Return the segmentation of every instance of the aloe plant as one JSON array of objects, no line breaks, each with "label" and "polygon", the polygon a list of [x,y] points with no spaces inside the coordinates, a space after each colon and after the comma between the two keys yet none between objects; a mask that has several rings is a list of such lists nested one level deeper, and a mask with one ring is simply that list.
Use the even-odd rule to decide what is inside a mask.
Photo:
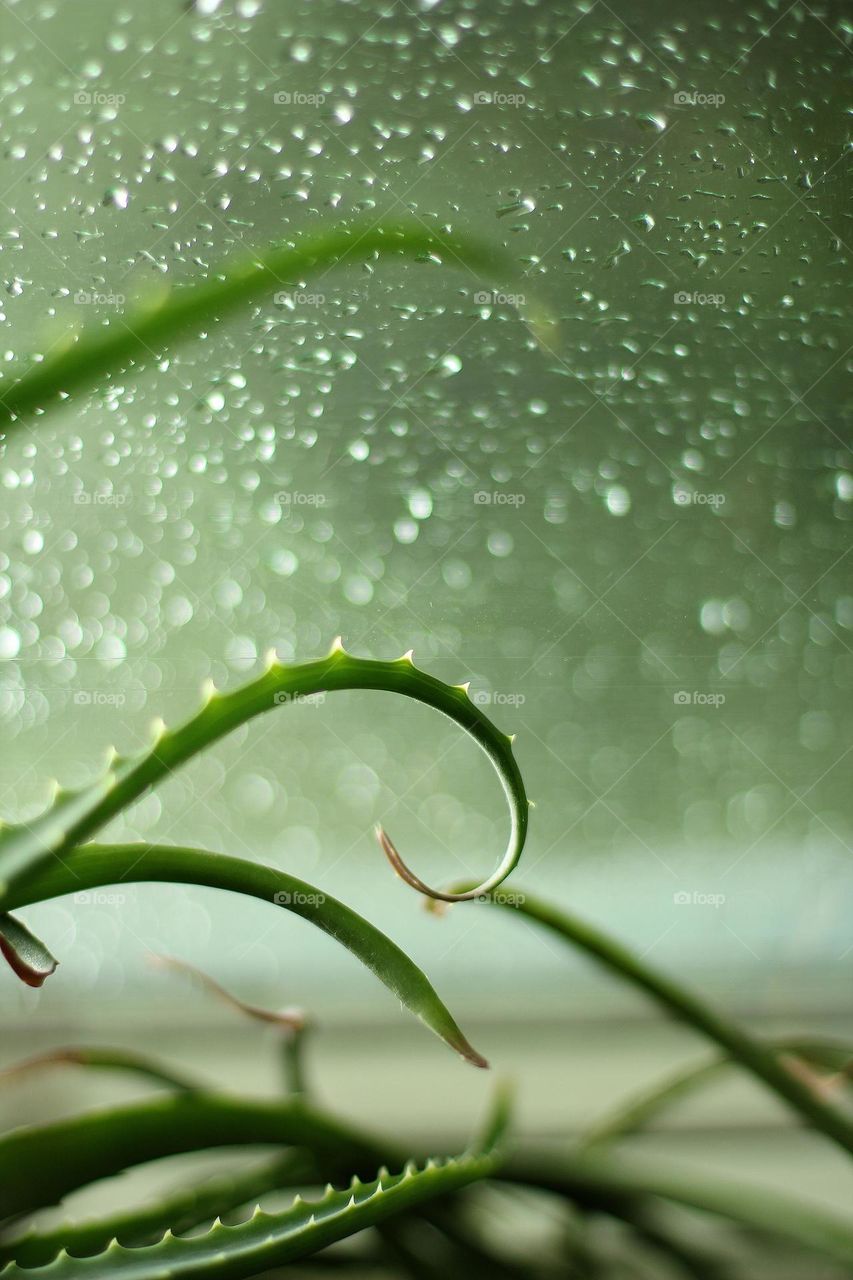
[{"label": "aloe plant", "polygon": [[[461,1155],[447,1159],[334,1116],[314,1103],[304,1056],[305,1015],[276,1013],[239,999],[185,961],[169,960],[237,1011],[273,1027],[284,1062],[283,1096],[263,1101],[211,1091],[169,1064],[116,1047],[65,1046],[20,1063],[0,1083],[38,1071],[79,1069],[128,1073],[157,1093],[134,1103],[13,1131],[0,1137],[0,1276],[9,1278],[154,1280],[165,1276],[239,1280],[298,1262],[344,1269],[368,1264],[382,1274],[434,1275],[420,1257],[422,1232],[440,1241],[448,1272],[512,1279],[570,1272],[505,1256],[470,1229],[488,1190],[544,1196],[581,1216],[572,1251],[585,1275],[604,1274],[589,1227],[601,1218],[619,1221],[668,1273],[720,1279],[729,1274],[725,1261],[697,1250],[669,1210],[674,1205],[725,1220],[762,1240],[805,1249],[847,1269],[853,1262],[853,1226],[810,1205],[745,1187],[690,1179],[622,1157],[611,1149],[724,1069],[744,1069],[776,1092],[800,1120],[848,1151],[853,1147],[853,1127],[843,1101],[828,1095],[818,1069],[849,1079],[850,1046],[799,1040],[764,1043],[601,932],[546,902],[494,891],[518,865],[526,841],[529,805],[511,741],[468,697],[466,685],[448,686],[414,665],[411,652],[393,662],[355,657],[337,641],[323,658],[285,666],[271,653],[261,676],[235,691],[206,687],[197,713],[176,729],[157,725],[149,749],[135,758],[110,757],[101,777],[79,792],[58,791],[51,806],[33,822],[0,830],[0,950],[19,979],[37,987],[50,977],[58,961],[14,912],[53,897],[129,880],[200,884],[254,897],[305,919],[348,949],[412,1012],[468,1062],[486,1067],[426,977],[399,946],[340,901],[287,873],[249,860],[189,847],[93,842],[93,837],[124,809],[235,729],[311,693],[359,689],[411,698],[446,715],[481,747],[496,769],[510,809],[507,849],[480,883],[437,889],[412,871],[385,830],[376,831],[380,846],[399,877],[430,901],[510,904],[526,919],[595,957],[620,979],[632,983],[714,1045],[716,1055],[619,1108],[561,1151],[513,1150],[506,1137],[508,1107],[501,1093],[484,1134]],[[330,232],[227,264],[204,285],[187,286],[37,360],[21,379],[0,382],[0,430],[34,429],[53,407],[219,321],[277,284],[389,252],[511,277],[514,265],[486,246],[416,227],[379,227]],[[175,1155],[237,1146],[267,1149],[263,1163],[169,1192],[137,1208],[45,1228],[39,1215],[77,1190],[141,1164]],[[291,1208],[269,1215],[254,1206],[267,1192],[295,1192]],[[237,1212],[242,1220],[229,1226],[218,1221]]]}]

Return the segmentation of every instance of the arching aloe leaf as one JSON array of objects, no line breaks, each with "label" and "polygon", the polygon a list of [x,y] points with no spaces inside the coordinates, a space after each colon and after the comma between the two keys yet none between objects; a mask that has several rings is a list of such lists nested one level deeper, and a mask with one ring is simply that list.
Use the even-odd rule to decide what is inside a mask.
[{"label": "arching aloe leaf", "polygon": [[382,1170],[377,1180],[364,1184],[355,1178],[347,1190],[328,1188],[320,1200],[306,1202],[298,1196],[289,1210],[275,1215],[257,1210],[250,1221],[234,1227],[216,1223],[204,1236],[178,1237],[168,1233],[158,1244],[129,1249],[114,1242],[100,1256],[78,1259],[62,1254],[45,1267],[33,1269],[11,1264],[0,1273],[5,1280],[44,1276],[46,1280],[114,1280],[118,1274],[125,1280],[191,1280],[240,1280],[306,1256],[388,1218],[488,1176],[495,1164],[494,1156],[473,1154],[454,1159],[428,1162],[421,1170],[409,1162],[401,1173],[393,1176]]},{"label": "arching aloe leaf", "polygon": [[[153,1243],[168,1229],[177,1234],[252,1202],[268,1192],[289,1187],[304,1187],[321,1183],[340,1162],[341,1151],[329,1156],[326,1150],[328,1134],[325,1128],[316,1150],[291,1150],[261,1165],[224,1176],[214,1177],[197,1187],[176,1191],[157,1203],[117,1213],[92,1221],[64,1225],[45,1232],[32,1232],[0,1244],[0,1265],[13,1260],[23,1267],[43,1266],[63,1250],[76,1257],[102,1252],[114,1238],[126,1246]],[[344,1140],[344,1159],[374,1161],[381,1159],[399,1161],[402,1156],[389,1145],[372,1140],[366,1149],[361,1134],[337,1127]],[[503,1138],[509,1118],[509,1094],[499,1089],[487,1126],[476,1147],[483,1152],[497,1147]],[[253,1117],[251,1135],[257,1132]]]},{"label": "arching aloe leaf", "polygon": [[18,977],[31,987],[40,987],[55,970],[58,963],[44,944],[14,917],[3,913],[0,917],[0,951]]},{"label": "arching aloe leaf", "polygon": [[528,802],[511,746],[512,739],[499,731],[467,696],[467,686],[450,686],[415,668],[410,654],[391,662],[357,658],[346,653],[338,639],[327,657],[303,664],[281,665],[271,653],[266,672],[254,681],[230,693],[219,693],[210,685],[201,711],[175,731],[158,725],[150,751],[137,759],[112,758],[103,777],[82,792],[59,792],[52,807],[28,825],[9,827],[0,832],[0,908],[11,905],[10,891],[31,870],[48,861],[60,859],[179,766],[254,717],[307,696],[339,690],[370,689],[396,693],[437,709],[468,732],[492,761],[511,807],[511,831],[507,848],[496,872],[470,893],[451,897],[471,897],[487,891],[509,874],[520,858],[527,832]]},{"label": "arching aloe leaf", "polygon": [[6,388],[0,393],[0,431],[10,432],[16,420],[56,402],[58,398],[94,384],[110,371],[122,369],[139,359],[146,361],[159,357],[170,342],[197,333],[274,288],[303,281],[330,267],[363,261],[376,254],[403,253],[424,259],[440,259],[505,281],[516,272],[506,257],[468,237],[463,239],[432,232],[421,226],[371,226],[338,229],[304,237],[298,245],[269,248],[246,258],[228,261],[211,281],[179,287],[163,299],[141,306],[113,322],[106,331],[102,328],[85,333]]},{"label": "arching aloe leaf", "polygon": [[220,1147],[262,1145],[297,1147],[316,1152],[337,1168],[368,1172],[383,1161],[402,1161],[402,1154],[384,1142],[379,1149],[370,1137],[298,1100],[257,1101],[202,1091],[158,1096],[116,1108],[87,1113],[43,1125],[18,1129],[0,1137],[0,1185],[3,1189],[1,1213],[9,1218],[57,1203],[71,1191],[140,1164],[168,1156]]},{"label": "arching aloe leaf", "polygon": [[[330,1185],[320,1201],[307,1203],[298,1197],[289,1211],[273,1215],[257,1212],[249,1222],[232,1228],[216,1223],[206,1235],[179,1239],[169,1232],[158,1244],[129,1249],[115,1242],[96,1257],[77,1259],[63,1253],[46,1266],[33,1269],[13,1262],[0,1273],[7,1278],[36,1274],[57,1278],[126,1276],[141,1280],[203,1276],[207,1280],[237,1280],[310,1254],[391,1216],[490,1175],[499,1166],[498,1145],[503,1139],[508,1115],[508,1098],[500,1095],[482,1138],[463,1156],[445,1161],[428,1161],[422,1170],[408,1163],[401,1174],[392,1177],[383,1169],[377,1179],[364,1186],[356,1176],[347,1191],[335,1191]],[[83,1133],[81,1126],[89,1117],[36,1131],[58,1140],[56,1155],[91,1165],[94,1153],[84,1151],[80,1139],[108,1137],[113,1160],[128,1146],[120,1131],[127,1125],[132,1129],[137,1152],[144,1145],[151,1159],[154,1148],[146,1121],[153,1121],[161,1154],[194,1148],[186,1144],[191,1135],[199,1136],[199,1124],[211,1120],[225,1126],[215,1132],[219,1141],[226,1132],[233,1141],[249,1141],[268,1124],[279,1131],[309,1137],[313,1121],[325,1146],[330,1136],[340,1140],[342,1130],[296,1103],[286,1108],[194,1096],[180,1100],[180,1108],[173,1107],[168,1142],[161,1116],[150,1111],[140,1128],[140,1112],[111,1112],[98,1117],[100,1133]],[[32,1157],[32,1150],[22,1153],[20,1141],[17,1151],[0,1150],[0,1174],[8,1158]],[[358,1141],[353,1149],[364,1154]]]},{"label": "arching aloe leaf", "polygon": [[128,1246],[155,1243],[169,1229],[178,1234],[257,1200],[268,1192],[289,1187],[303,1187],[323,1181],[316,1158],[302,1150],[292,1151],[260,1166],[218,1177],[188,1189],[176,1191],[158,1202],[93,1220],[66,1224],[47,1231],[29,1233],[0,1244],[0,1266],[13,1260],[25,1267],[44,1266],[62,1250],[77,1258],[102,1252],[115,1239]]},{"label": "arching aloe leaf", "polygon": [[[796,1114],[848,1151],[853,1153],[853,1124],[840,1109],[825,1102],[817,1091],[800,1080],[771,1049],[713,1008],[692,992],[650,966],[640,957],[586,922],[521,891],[488,896],[485,900],[490,904],[515,913],[542,926],[571,946],[581,948],[610,970],[646,992],[668,1013],[717,1043],[727,1055],[765,1082]],[[458,890],[465,892],[466,885],[459,885]]]},{"label": "arching aloe leaf", "polygon": [[[677,1102],[716,1080],[735,1064],[730,1057],[713,1057],[678,1070],[659,1083],[639,1093],[601,1119],[583,1135],[582,1144],[586,1147],[608,1142],[640,1132]],[[770,1042],[767,1048],[791,1063],[790,1069],[795,1070],[794,1063],[801,1063],[808,1069],[817,1068],[832,1073],[820,1083],[827,1091],[837,1083],[853,1083],[853,1048],[840,1042],[795,1038]]]},{"label": "arching aloe leaf", "polygon": [[307,882],[270,867],[244,860],[190,848],[140,844],[99,846],[91,843],[66,852],[62,862],[49,860],[10,891],[15,907],[104,885],[132,882],[172,882],[204,885],[251,896],[295,914],[324,931],[359,958],[399,1000],[462,1057],[475,1066],[486,1067],[488,1062],[472,1047],[422,971],[387,936],[347,906]]},{"label": "arching aloe leaf", "polygon": [[670,1173],[646,1165],[600,1156],[561,1159],[539,1153],[536,1157],[511,1157],[495,1175],[503,1181],[550,1191],[582,1204],[605,1205],[614,1198],[643,1203],[664,1200],[717,1216],[756,1231],[769,1233],[846,1263],[853,1263],[853,1223],[835,1214],[784,1195],[747,1186],[694,1177],[682,1170]]},{"label": "arching aloe leaf", "polygon": [[200,1082],[193,1082],[187,1077],[140,1054],[120,1049],[83,1046],[53,1050],[31,1057],[0,1071],[0,1081],[20,1076],[29,1076],[35,1071],[54,1066],[78,1066],[88,1068],[112,1070],[138,1075],[152,1082],[180,1090],[192,1090],[202,1087]]}]

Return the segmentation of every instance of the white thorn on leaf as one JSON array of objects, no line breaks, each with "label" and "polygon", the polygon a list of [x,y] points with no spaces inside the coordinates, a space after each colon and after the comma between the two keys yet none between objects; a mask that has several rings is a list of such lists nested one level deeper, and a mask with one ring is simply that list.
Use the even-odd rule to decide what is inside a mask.
[{"label": "white thorn on leaf", "polygon": [[345,652],[343,643],[342,636],[338,635],[333,641],[330,651],[330,656]]},{"label": "white thorn on leaf", "polygon": [[157,716],[152,720],[150,730],[152,739],[155,743],[159,741],[165,733],[167,727],[165,722],[162,717]]},{"label": "white thorn on leaf", "polygon": [[470,686],[470,680],[463,683],[456,685],[455,687],[467,696],[469,692]]},{"label": "white thorn on leaf", "polygon": [[202,699],[205,704],[209,702],[215,697],[217,692],[215,684],[211,677],[206,677],[202,683],[201,690]]},{"label": "white thorn on leaf", "polygon": [[415,653],[411,648],[402,655],[398,661],[403,662],[413,663],[414,659],[413,654]]}]

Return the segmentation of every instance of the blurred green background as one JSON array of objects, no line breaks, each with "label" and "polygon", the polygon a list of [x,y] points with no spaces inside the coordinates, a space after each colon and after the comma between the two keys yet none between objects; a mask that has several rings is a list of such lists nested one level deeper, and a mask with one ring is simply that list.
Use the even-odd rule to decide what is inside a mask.
[{"label": "blurred green background", "polygon": [[[230,254],[349,220],[406,219],[503,244],[525,273],[510,294],[450,263],[378,261],[285,286],[274,298],[11,439],[0,458],[0,814],[25,820],[47,802],[52,778],[76,785],[97,773],[107,747],[141,748],[157,715],[173,724],[196,708],[203,679],[232,686],[256,672],[271,645],[283,659],[318,656],[339,632],[354,653],[390,658],[413,646],[418,664],[471,690],[511,732],[537,809],[519,885],[570,903],[661,965],[694,979],[759,1025],[842,1030],[851,1013],[853,582],[849,276],[850,25],[842,5],[512,2],[88,3],[21,0],[2,6],[2,377],[12,378],[74,326],[116,323],[130,301],[205,275]],[[500,789],[473,745],[431,713],[384,695],[333,695],[320,705],[291,707],[233,736],[114,824],[116,839],[155,838],[259,857],[328,888],[403,942],[500,1064],[532,1072],[527,1121],[533,1129],[556,1098],[566,1128],[684,1051],[686,1038],[658,1026],[632,996],[504,915],[462,906],[436,922],[386,869],[370,832],[379,818],[430,882],[490,869],[507,837]],[[127,885],[117,897],[41,905],[27,914],[63,962],[42,993],[2,981],[3,1019],[35,1043],[101,1033],[109,1020],[143,1041],[159,1026],[177,1051],[249,1085],[264,1078],[249,1030],[237,1055],[230,1018],[145,964],[148,950],[182,955],[256,999],[306,1005],[325,1027],[328,1089],[408,1115],[403,1072],[429,1073],[449,1121],[482,1098],[483,1085],[412,1028],[352,960],[301,923],[202,889]],[[689,1113],[693,1126],[774,1128],[779,1114],[755,1094],[721,1091]],[[813,1175],[820,1198],[850,1198],[829,1156]],[[779,1163],[776,1137],[743,1155],[770,1176]],[[543,308],[560,322],[540,330],[530,318]],[[369,1066],[379,1037],[387,1071]]]}]

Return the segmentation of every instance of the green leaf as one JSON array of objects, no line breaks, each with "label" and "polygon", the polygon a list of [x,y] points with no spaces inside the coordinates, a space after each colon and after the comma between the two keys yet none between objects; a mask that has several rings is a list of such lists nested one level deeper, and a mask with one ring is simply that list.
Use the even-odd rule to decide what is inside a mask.
[{"label": "green leaf", "polygon": [[466,1060],[477,1067],[487,1067],[487,1062],[470,1044],[422,971],[382,932],[344,904],[309,883],[274,868],[241,859],[190,848],[139,844],[102,846],[89,843],[66,852],[62,861],[49,860],[10,893],[15,907],[104,885],[133,882],[172,882],[203,885],[248,895],[297,915],[324,931],[358,958],[412,1012]]},{"label": "green leaf", "polygon": [[268,1145],[298,1147],[314,1151],[341,1168],[364,1171],[390,1159],[402,1164],[402,1154],[386,1144],[378,1148],[371,1138],[298,1100],[255,1101],[199,1091],[158,1096],[119,1107],[87,1113],[47,1124],[17,1129],[0,1137],[0,1186],[3,1190],[1,1215],[12,1217],[54,1204],[72,1191],[145,1162],[183,1153],[232,1146]]},{"label": "green leaf", "polygon": [[0,918],[0,952],[18,977],[31,987],[40,987],[55,970],[58,963],[44,944],[14,917],[4,913]]},{"label": "green leaf", "polygon": [[289,1211],[273,1215],[257,1210],[250,1221],[233,1227],[217,1223],[203,1236],[177,1237],[168,1232],[159,1244],[130,1249],[115,1242],[98,1256],[80,1259],[61,1254],[45,1267],[32,1269],[12,1263],[0,1272],[4,1280],[22,1280],[26,1277],[42,1276],[49,1280],[114,1280],[118,1274],[125,1280],[191,1280],[239,1280],[302,1258],[397,1214],[461,1188],[490,1174],[495,1159],[482,1155],[471,1155],[448,1160],[429,1162],[420,1170],[411,1162],[396,1176],[381,1170],[378,1179],[363,1185],[356,1177],[347,1190],[335,1190],[329,1186],[320,1200],[306,1202],[298,1195]]},{"label": "green leaf", "polygon": [[194,1082],[181,1074],[150,1059],[144,1055],[120,1049],[83,1046],[77,1046],[48,1051],[12,1065],[0,1071],[0,1080],[29,1075],[34,1071],[53,1066],[77,1066],[87,1068],[113,1070],[138,1075],[154,1083],[181,1090],[193,1090],[201,1087],[200,1082]]},{"label": "green leaf", "polygon": [[124,368],[140,359],[149,364],[160,358],[167,345],[180,338],[194,335],[244,305],[290,283],[301,282],[320,271],[365,260],[376,254],[402,253],[428,260],[437,258],[505,281],[517,273],[507,258],[471,238],[459,239],[417,226],[372,226],[342,228],[304,237],[298,245],[268,248],[242,260],[234,259],[221,267],[216,277],[203,283],[179,287],[165,298],[143,305],[103,327],[72,337],[64,348],[6,387],[0,395],[0,431],[10,432],[19,420],[101,380],[106,373]]},{"label": "green leaf", "polygon": [[0,1274],[6,1280],[41,1274],[48,1280],[81,1280],[114,1277],[117,1273],[128,1280],[157,1280],[202,1277],[206,1280],[238,1280],[309,1255],[355,1233],[492,1174],[500,1163],[496,1144],[502,1140],[506,1119],[506,1099],[501,1098],[483,1140],[462,1156],[448,1160],[431,1160],[420,1170],[410,1161],[401,1173],[391,1176],[383,1169],[377,1179],[364,1185],[356,1176],[346,1191],[334,1190],[330,1185],[320,1200],[307,1203],[298,1196],[289,1210],[275,1215],[256,1212],[250,1221],[230,1228],[217,1222],[205,1235],[180,1239],[169,1232],[158,1244],[128,1249],[115,1241],[96,1257],[77,1259],[63,1253],[45,1267],[33,1268],[10,1264]]},{"label": "green leaf", "polygon": [[318,1162],[311,1154],[300,1150],[239,1172],[213,1178],[196,1186],[176,1191],[159,1201],[92,1220],[64,1224],[47,1231],[34,1231],[0,1244],[0,1266],[14,1260],[21,1266],[32,1267],[46,1265],[62,1250],[76,1257],[101,1253],[114,1238],[127,1245],[156,1243],[167,1229],[180,1233],[241,1207],[271,1191],[287,1187],[302,1187],[323,1181],[318,1172]]},{"label": "green leaf", "polygon": [[534,1157],[512,1157],[495,1176],[503,1181],[550,1191],[572,1200],[608,1210],[610,1202],[627,1199],[641,1203],[660,1199],[711,1214],[760,1232],[766,1232],[847,1263],[853,1262],[853,1224],[837,1215],[781,1194],[727,1181],[723,1183],[696,1177],[684,1170],[668,1173],[655,1167],[598,1155],[561,1158],[539,1153]]},{"label": "green leaf", "polygon": [[81,792],[59,792],[52,807],[28,825],[9,827],[0,832],[0,906],[12,905],[10,890],[19,885],[29,871],[66,854],[185,762],[252,718],[310,695],[341,690],[370,689],[399,694],[437,709],[470,734],[494,764],[510,806],[511,828],[508,846],[495,872],[470,892],[449,898],[474,897],[495,887],[517,865],[526,839],[528,808],[523,782],[511,750],[512,739],[498,730],[469,698],[466,686],[450,686],[414,667],[410,653],[393,662],[357,658],[346,653],[338,640],[327,657],[303,664],[281,665],[271,653],[264,675],[231,693],[219,693],[210,684],[201,710],[178,730],[157,726],[151,749],[138,759],[112,758],[103,777]]},{"label": "green leaf", "polygon": [[[853,1153],[853,1125],[841,1110],[823,1101],[817,1092],[801,1081],[784,1065],[773,1051],[692,992],[650,966],[640,957],[589,924],[550,904],[535,899],[521,891],[506,892],[486,896],[488,903],[511,911],[540,925],[573,947],[579,947],[621,978],[629,981],[650,995],[665,1011],[718,1044],[728,1056],[762,1080],[802,1119],[832,1139],[848,1152]],[[463,893],[467,886],[461,885],[456,888]]]},{"label": "green leaf", "polygon": [[[678,1070],[659,1083],[639,1093],[606,1115],[583,1135],[582,1142],[585,1147],[607,1142],[636,1133],[644,1129],[674,1104],[714,1081],[735,1063],[728,1057],[714,1057]],[[850,1071],[853,1058],[851,1047],[840,1042],[793,1038],[768,1043],[767,1048],[784,1060],[785,1056],[829,1071],[841,1081],[851,1082]]]}]

